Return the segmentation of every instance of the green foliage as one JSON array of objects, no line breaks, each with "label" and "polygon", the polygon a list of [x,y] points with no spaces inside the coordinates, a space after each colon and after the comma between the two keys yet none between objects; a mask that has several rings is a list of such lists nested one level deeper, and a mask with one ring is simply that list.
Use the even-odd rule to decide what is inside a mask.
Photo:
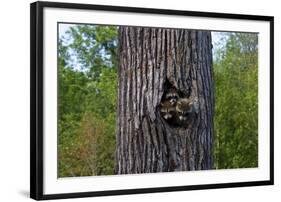
[{"label": "green foliage", "polygon": [[59,54],[58,71],[59,75],[58,100],[58,143],[58,151],[59,177],[76,176],[103,175],[114,175],[115,128],[116,110],[117,84],[116,57],[117,43],[117,27],[109,26],[75,25],[70,27],[66,33],[60,37],[59,44]]},{"label": "green foliage", "polygon": [[78,25],[70,27],[66,34],[71,35],[71,41],[68,47],[73,50],[77,58],[77,61],[80,65],[82,69],[87,71],[87,75],[92,78],[97,78],[101,72],[102,68],[112,67],[116,67],[116,58],[117,52],[116,54],[117,48],[116,50],[117,42],[117,30],[116,26],[105,26],[83,25]]},{"label": "green foliage", "polygon": [[214,70],[215,92],[215,150],[215,167],[219,169],[234,168],[258,167],[258,39],[257,34],[235,33],[225,34],[228,38],[224,47],[215,52]]},{"label": "green foliage", "polygon": [[[60,140],[61,143],[59,149],[59,154],[60,176],[77,176],[100,175],[108,175],[113,174],[114,170],[114,161],[115,139],[112,131],[112,123],[108,122],[108,120],[104,120],[98,115],[91,112],[86,112],[83,116],[78,125],[70,119],[68,123],[74,128],[69,127],[66,134],[60,134],[66,138]],[[65,124],[62,128],[63,127],[67,127]]]}]

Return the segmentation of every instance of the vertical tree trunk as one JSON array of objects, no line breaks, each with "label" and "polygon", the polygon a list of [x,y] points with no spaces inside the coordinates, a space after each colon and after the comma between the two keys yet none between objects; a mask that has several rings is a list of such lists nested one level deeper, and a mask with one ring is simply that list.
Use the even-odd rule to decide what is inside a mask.
[{"label": "vertical tree trunk", "polygon": [[[212,169],[213,121],[213,111],[214,103],[212,73],[212,56],[211,33],[207,31],[200,31],[177,29],[147,28],[136,27],[119,27],[119,78],[117,131],[116,138],[116,174],[150,173],[155,172],[198,170]],[[182,95],[198,97],[199,109],[198,113],[186,127],[174,127],[167,123],[160,114],[159,107],[162,97],[165,92],[167,83],[178,90]]]}]

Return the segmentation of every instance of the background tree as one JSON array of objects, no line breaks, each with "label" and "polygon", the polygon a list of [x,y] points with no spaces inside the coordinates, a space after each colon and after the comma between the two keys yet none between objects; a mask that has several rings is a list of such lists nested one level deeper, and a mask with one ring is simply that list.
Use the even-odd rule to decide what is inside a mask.
[{"label": "background tree", "polygon": [[[194,31],[179,29],[144,28],[140,27],[125,27],[123,26],[119,28],[119,67],[118,72],[119,84],[118,93],[117,128],[116,143],[117,147],[116,156],[116,174],[137,173],[143,173],[188,170],[196,170],[213,169],[213,164],[212,148],[213,142],[213,112],[214,104],[212,70],[212,61],[211,32],[205,31]],[[186,97],[193,96],[199,99],[199,111],[197,116],[185,127],[180,127],[174,128],[162,118],[159,111],[159,107],[162,97],[165,92],[167,84],[173,86]]]},{"label": "background tree", "polygon": [[[75,25],[69,25],[66,33],[61,36],[59,42],[59,58],[58,71],[59,75],[58,104],[58,133],[59,137],[58,146],[58,162],[59,168],[58,173],[59,177],[72,176],[103,175],[107,175],[114,174],[115,129],[116,115],[117,79],[116,63],[117,37],[117,27],[111,26]],[[67,26],[62,24],[59,26]]]},{"label": "background tree", "polygon": [[215,55],[214,66],[215,94],[216,99],[215,106],[215,132],[216,136],[215,143],[215,167],[219,169],[234,168],[258,167],[258,35],[254,33],[218,33],[222,38],[226,39],[225,43],[220,43],[220,48],[216,48]]}]

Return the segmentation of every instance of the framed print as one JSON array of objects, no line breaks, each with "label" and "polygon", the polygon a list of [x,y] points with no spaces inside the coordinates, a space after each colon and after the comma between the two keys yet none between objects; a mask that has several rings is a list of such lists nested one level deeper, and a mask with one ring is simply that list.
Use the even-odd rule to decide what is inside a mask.
[{"label": "framed print", "polygon": [[263,185],[273,185],[273,16],[263,16],[171,10],[81,4],[47,2],[36,2],[31,4],[31,163],[30,196],[36,200],[112,195],[192,190]]}]

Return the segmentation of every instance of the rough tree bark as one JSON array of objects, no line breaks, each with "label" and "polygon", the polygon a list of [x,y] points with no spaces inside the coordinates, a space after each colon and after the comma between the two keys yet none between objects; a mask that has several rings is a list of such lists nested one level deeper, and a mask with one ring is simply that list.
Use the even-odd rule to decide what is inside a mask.
[{"label": "rough tree bark", "polygon": [[[212,56],[211,33],[208,31],[201,31],[178,29],[146,28],[139,27],[119,27],[119,81],[117,118],[116,149],[116,174],[122,174],[145,173],[212,169],[213,162],[212,155],[213,131],[213,110],[214,104],[212,70]],[[185,95],[189,96],[193,95],[197,97],[199,102],[199,113],[188,127],[173,127],[166,122],[161,116],[159,110],[159,106],[162,97],[165,92],[165,85],[167,82]]]}]

